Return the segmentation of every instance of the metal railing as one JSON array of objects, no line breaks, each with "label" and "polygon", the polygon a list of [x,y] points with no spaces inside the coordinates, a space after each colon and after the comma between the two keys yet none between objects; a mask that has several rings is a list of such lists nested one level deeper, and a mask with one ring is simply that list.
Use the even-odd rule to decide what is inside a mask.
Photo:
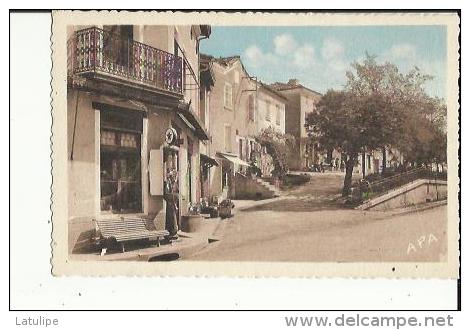
[{"label": "metal railing", "polygon": [[181,94],[183,90],[183,59],[178,56],[133,40],[124,38],[99,28],[93,27],[75,32],[68,42],[68,69],[71,74],[100,73],[150,87]]},{"label": "metal railing", "polygon": [[435,172],[423,165],[419,167],[403,172],[378,180],[370,182],[364,181],[356,183],[351,189],[351,193],[350,193],[352,200],[361,201],[382,195],[390,191],[415,180],[424,178],[433,179],[447,180],[447,172]]}]

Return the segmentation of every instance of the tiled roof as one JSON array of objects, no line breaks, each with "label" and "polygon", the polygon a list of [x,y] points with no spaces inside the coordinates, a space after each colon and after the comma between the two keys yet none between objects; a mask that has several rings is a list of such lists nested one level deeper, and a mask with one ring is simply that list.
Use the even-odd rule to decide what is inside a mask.
[{"label": "tiled roof", "polygon": [[322,94],[303,85],[296,80],[295,79],[291,79],[288,83],[276,82],[269,86],[277,91],[291,90],[293,89],[302,88],[319,95],[323,95]]},{"label": "tiled roof", "polygon": [[239,60],[240,60],[240,56],[219,57],[218,58],[210,55],[204,54],[200,53],[201,59],[209,61],[213,61],[225,66],[231,65],[235,62]]},{"label": "tiled roof", "polygon": [[264,83],[258,80],[258,84],[259,83],[261,88],[263,88],[269,92],[272,92],[270,93],[274,94],[284,100],[287,100],[285,96],[280,93],[275,89],[271,87],[271,86]]}]

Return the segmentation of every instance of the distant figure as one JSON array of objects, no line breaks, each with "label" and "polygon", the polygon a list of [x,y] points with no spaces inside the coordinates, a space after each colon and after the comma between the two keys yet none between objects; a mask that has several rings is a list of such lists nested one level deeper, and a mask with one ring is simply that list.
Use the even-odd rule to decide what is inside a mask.
[{"label": "distant figure", "polygon": [[370,193],[370,184],[367,180],[363,179],[361,179],[359,184],[361,193],[362,200],[366,200],[369,199]]}]

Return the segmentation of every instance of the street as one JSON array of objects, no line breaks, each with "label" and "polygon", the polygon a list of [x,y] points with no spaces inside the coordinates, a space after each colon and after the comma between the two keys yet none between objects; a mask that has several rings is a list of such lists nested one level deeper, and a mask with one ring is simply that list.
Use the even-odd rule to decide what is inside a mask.
[{"label": "street", "polygon": [[240,210],[236,208],[234,217],[223,221],[223,238],[188,258],[192,260],[245,261],[286,261],[353,262],[407,261],[440,261],[446,258],[447,236],[446,205],[416,212],[397,214],[397,211],[382,212],[376,211],[359,211],[346,208],[336,200],[341,190],[343,176],[339,174],[314,175],[309,183],[286,192],[281,198]]}]

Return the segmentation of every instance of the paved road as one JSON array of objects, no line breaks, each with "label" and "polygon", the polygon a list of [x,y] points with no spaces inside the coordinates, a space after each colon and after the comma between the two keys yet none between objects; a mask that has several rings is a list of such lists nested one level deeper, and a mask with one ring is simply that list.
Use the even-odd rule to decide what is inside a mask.
[{"label": "paved road", "polygon": [[346,262],[371,261],[439,261],[446,257],[447,238],[446,227],[446,205],[414,213],[398,215],[392,212],[364,211],[346,209],[335,201],[335,195],[340,192],[342,177],[331,175],[321,177],[316,175],[309,184],[287,192],[287,196],[283,199],[248,208],[242,211],[237,211],[234,217],[225,221],[223,230],[224,236],[222,240],[212,244],[189,258],[195,260],[248,261],[342,261]]},{"label": "paved road", "polygon": [[283,198],[249,208],[247,211],[257,211],[266,210],[283,212],[288,211],[302,212],[331,209],[338,209],[345,208],[344,204],[337,201],[341,196],[342,187],[344,178],[344,174],[340,173],[332,173],[316,174],[311,174],[311,178],[309,183],[297,187],[291,188],[283,192]]}]

